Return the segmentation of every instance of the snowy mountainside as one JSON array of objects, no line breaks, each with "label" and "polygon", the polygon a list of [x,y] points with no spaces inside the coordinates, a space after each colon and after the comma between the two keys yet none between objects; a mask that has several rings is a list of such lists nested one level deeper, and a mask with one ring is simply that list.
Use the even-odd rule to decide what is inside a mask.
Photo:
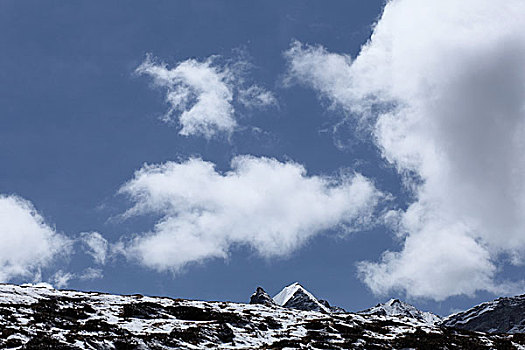
[{"label": "snowy mountainside", "polygon": [[131,295],[113,295],[101,293],[57,290],[47,287],[0,284],[0,348],[19,349],[119,349],[204,349],[392,349],[418,348],[435,349],[524,349],[525,339],[520,335],[493,335],[431,326],[416,319],[383,315],[364,315],[349,313],[327,313],[297,310],[274,305],[247,304],[227,302],[211,302]]},{"label": "snowy mountainside", "polygon": [[359,312],[359,314],[367,315],[390,316],[404,317],[418,320],[429,325],[433,325],[437,324],[441,322],[441,318],[438,316],[430,312],[425,312],[418,309],[412,305],[401,301],[397,299],[391,299],[385,303],[376,305],[377,306]]},{"label": "snowy mountainside", "polygon": [[468,310],[451,315],[443,320],[443,326],[458,328],[473,331],[478,331],[494,333],[525,333],[525,294],[519,296],[499,298],[498,299],[480,304]]}]

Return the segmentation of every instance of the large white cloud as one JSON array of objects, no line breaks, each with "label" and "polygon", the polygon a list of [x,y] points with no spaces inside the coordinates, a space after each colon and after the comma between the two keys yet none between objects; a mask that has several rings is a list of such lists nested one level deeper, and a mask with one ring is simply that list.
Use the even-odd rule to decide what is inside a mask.
[{"label": "large white cloud", "polygon": [[309,176],[303,166],[293,162],[280,162],[274,159],[239,156],[232,160],[230,171],[223,173],[216,170],[214,164],[198,159],[190,159],[182,163],[168,162],[164,164],[147,166],[136,172],[135,177],[122,187],[121,192],[129,195],[135,204],[125,215],[160,214],[161,218],[150,233],[141,235],[126,243],[121,249],[127,256],[155,269],[177,271],[188,263],[202,261],[208,258],[226,258],[232,246],[241,245],[248,246],[264,257],[285,256],[301,246],[311,237],[321,232],[338,226],[355,229],[367,224],[371,214],[381,194],[376,190],[372,183],[359,174],[346,174],[335,177]]},{"label": "large white cloud", "polygon": [[56,256],[70,253],[72,242],[62,235],[56,233],[54,229],[47,224],[31,203],[17,196],[0,195],[0,281],[8,281],[14,278],[27,278],[40,275],[39,270],[50,265]]},{"label": "large white cloud", "polygon": [[186,136],[193,135],[201,135],[208,139],[221,135],[230,135],[235,131],[237,124],[235,106],[236,102],[249,108],[258,108],[271,106],[277,103],[272,93],[256,85],[245,87],[245,78],[247,63],[240,61],[233,63],[220,64],[217,56],[212,56],[203,61],[189,59],[179,63],[173,68],[168,68],[166,64],[154,62],[149,55],[144,62],[135,70],[139,74],[145,74],[152,77],[155,85],[167,90],[166,100],[170,107],[163,119],[167,122],[178,122],[181,126],[179,134]]},{"label": "large white cloud", "polygon": [[[498,276],[499,262],[506,257],[514,264],[521,264],[525,245],[525,68],[525,2],[518,0],[500,2],[491,0],[395,0],[387,3],[382,16],[375,27],[371,38],[353,62],[348,56],[328,52],[323,48],[294,43],[286,55],[289,62],[289,80],[313,87],[332,103],[342,106],[352,115],[359,115],[361,123],[370,125],[374,139],[388,161],[395,165],[413,189],[417,199],[401,216],[398,234],[404,245],[400,252],[386,252],[379,263],[365,262],[359,265],[361,276],[374,292],[385,293],[393,289],[404,290],[411,297],[429,297],[439,300],[452,295],[469,294],[482,290],[497,292],[508,289],[509,285],[500,281]],[[410,174],[415,174],[418,179],[412,182]]]}]

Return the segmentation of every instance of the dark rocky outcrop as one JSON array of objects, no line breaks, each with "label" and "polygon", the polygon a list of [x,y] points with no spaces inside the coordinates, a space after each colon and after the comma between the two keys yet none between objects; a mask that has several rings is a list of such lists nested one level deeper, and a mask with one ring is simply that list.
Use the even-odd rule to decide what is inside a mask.
[{"label": "dark rocky outcrop", "polygon": [[260,304],[269,306],[274,305],[276,305],[273,299],[266,292],[262,287],[257,287],[256,292],[251,295],[250,300],[250,304]]}]

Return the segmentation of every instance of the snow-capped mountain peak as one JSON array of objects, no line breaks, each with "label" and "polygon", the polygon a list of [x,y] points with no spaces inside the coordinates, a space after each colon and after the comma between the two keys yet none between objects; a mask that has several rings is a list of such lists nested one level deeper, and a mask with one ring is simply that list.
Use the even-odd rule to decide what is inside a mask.
[{"label": "snow-capped mountain peak", "polygon": [[305,289],[297,282],[296,282],[283,288],[278,294],[273,297],[274,302],[280,306],[284,306],[289,299],[292,298],[295,293],[300,289]]},{"label": "snow-capped mountain peak", "polygon": [[282,289],[278,294],[273,297],[274,302],[280,306],[302,310],[326,312],[329,313],[331,310],[324,305],[312,294],[305,289],[302,285],[296,282]]},{"label": "snow-capped mountain peak", "polygon": [[376,306],[358,313],[363,314],[371,315],[390,316],[399,316],[412,318],[424,323],[431,325],[441,322],[441,318],[438,316],[430,312],[425,312],[418,309],[412,305],[399,300],[400,299],[391,299],[384,303],[376,305]]}]

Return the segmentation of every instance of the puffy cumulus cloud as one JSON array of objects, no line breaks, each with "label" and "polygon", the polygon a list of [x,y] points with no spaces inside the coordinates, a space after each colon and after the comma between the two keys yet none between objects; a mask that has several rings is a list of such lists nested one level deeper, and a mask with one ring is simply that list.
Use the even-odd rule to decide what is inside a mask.
[{"label": "puffy cumulus cloud", "polygon": [[40,275],[40,269],[49,266],[57,255],[70,253],[72,245],[71,241],[62,235],[56,233],[54,229],[46,223],[43,217],[39,214],[31,203],[19,197],[12,195],[0,195],[0,281],[7,281],[19,277],[28,277]]},{"label": "puffy cumulus cloud", "polygon": [[396,252],[385,252],[380,262],[364,262],[359,265],[360,275],[375,293],[385,293],[393,289],[403,290],[411,297],[428,297],[440,300],[452,295],[472,294],[479,290],[497,291],[508,290],[512,285],[502,282],[498,272],[504,259],[516,264],[524,263],[519,258],[525,250],[525,156],[524,152],[525,118],[525,34],[522,27],[525,20],[525,2],[517,0],[499,2],[491,0],[427,0],[395,0],[387,3],[369,41],[353,61],[348,56],[328,52],[323,48],[294,43],[287,53],[290,81],[313,87],[325,98],[349,111],[351,115],[369,124],[373,138],[386,160],[394,164],[413,190],[417,198],[401,216],[397,226],[403,249]]},{"label": "puffy cumulus cloud", "polygon": [[178,121],[181,127],[179,134],[186,136],[193,135],[201,135],[209,139],[221,134],[230,135],[235,131],[237,124],[235,113],[235,105],[237,101],[248,108],[258,108],[276,105],[276,99],[272,93],[256,85],[245,87],[245,76],[248,64],[241,61],[229,64],[219,64],[219,56],[212,56],[203,61],[191,59],[178,63],[175,67],[170,69],[166,64],[155,62],[149,55],[144,62],[136,69],[136,73],[150,76],[153,80],[155,85],[167,90],[166,100],[170,107],[163,119],[167,122]]},{"label": "puffy cumulus cloud", "polygon": [[98,232],[84,232],[80,234],[80,241],[83,245],[86,252],[93,257],[95,263],[100,264],[105,264],[108,253],[109,245],[108,241]]},{"label": "puffy cumulus cloud", "polygon": [[223,173],[216,171],[214,164],[200,159],[191,159],[180,163],[170,162],[160,165],[148,165],[139,170],[132,179],[121,188],[121,192],[130,196],[135,205],[124,215],[160,214],[161,218],[150,233],[137,236],[130,241],[123,243],[119,249],[131,259],[135,259],[147,266],[159,270],[177,271],[190,262],[200,262],[209,258],[226,258],[232,246],[242,245],[250,247],[263,257],[285,256],[304,244],[311,237],[321,232],[339,226],[354,230],[367,224],[376,203],[381,195],[370,181],[358,174],[345,174],[335,177],[309,176],[302,165],[292,162],[282,162],[269,158],[258,158],[250,156],[238,156],[232,160],[230,171]]}]

